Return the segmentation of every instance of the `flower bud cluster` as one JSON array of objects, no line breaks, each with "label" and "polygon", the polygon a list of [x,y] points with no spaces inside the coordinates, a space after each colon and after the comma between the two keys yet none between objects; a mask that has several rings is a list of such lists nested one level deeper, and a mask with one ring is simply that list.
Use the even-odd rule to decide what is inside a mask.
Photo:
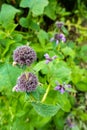
[{"label": "flower bud cluster", "polygon": [[[13,59],[15,63],[15,66],[17,64],[21,66],[21,67],[25,65],[28,66],[30,66],[36,59],[36,55],[35,51],[31,48],[27,46],[23,45],[24,46],[18,47],[15,51],[14,49],[13,55]],[[24,72],[26,73],[24,73],[18,78],[16,86],[13,88],[13,91],[19,92],[18,91],[30,92],[35,90],[37,86],[38,82],[37,77],[32,73],[27,72],[29,73]]]},{"label": "flower bud cluster", "polygon": [[25,73],[23,74],[19,77],[17,81],[17,85],[13,88],[13,91],[19,92],[18,91],[30,92],[35,90],[37,86],[38,82],[37,78],[34,74],[30,73]]},{"label": "flower bud cluster", "polygon": [[14,49],[13,55],[13,59],[15,63],[21,66],[25,65],[30,66],[36,59],[36,55],[35,51],[31,48],[27,46],[23,45],[25,46],[18,47],[15,51]]}]

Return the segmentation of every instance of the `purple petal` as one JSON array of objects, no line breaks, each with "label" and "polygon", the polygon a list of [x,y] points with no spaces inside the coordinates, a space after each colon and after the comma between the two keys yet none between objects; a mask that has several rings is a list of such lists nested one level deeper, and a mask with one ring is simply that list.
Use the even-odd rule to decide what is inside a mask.
[{"label": "purple petal", "polygon": [[63,41],[61,42],[65,42],[66,40],[66,38],[64,36],[61,40]]},{"label": "purple petal", "polygon": [[60,44],[59,43],[59,40],[56,40],[56,45]]},{"label": "purple petal", "polygon": [[64,37],[65,37],[63,33],[60,33],[59,36],[60,39]]},{"label": "purple petal", "polygon": [[45,56],[44,57],[47,59],[51,58],[50,57],[48,53],[47,53],[43,55]]},{"label": "purple petal", "polygon": [[65,91],[66,90],[62,87],[60,91],[62,95]]},{"label": "purple petal", "polygon": [[59,85],[55,87],[55,90],[60,90],[60,85]]}]

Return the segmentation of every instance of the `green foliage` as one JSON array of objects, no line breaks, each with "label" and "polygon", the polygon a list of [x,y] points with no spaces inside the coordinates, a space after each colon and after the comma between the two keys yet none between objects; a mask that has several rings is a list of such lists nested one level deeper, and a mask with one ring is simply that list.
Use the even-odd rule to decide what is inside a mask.
[{"label": "green foliage", "polygon": [[11,24],[15,16],[15,14],[20,12],[21,11],[17,9],[10,5],[4,4],[3,4],[1,9],[0,16],[0,25],[1,23],[4,27],[8,25],[9,24]]},{"label": "green foliage", "polygon": [[34,16],[37,16],[43,14],[44,9],[48,4],[48,0],[43,0],[45,1],[41,0],[22,0],[20,4],[20,6],[24,8],[29,7]]},{"label": "green foliage", "polygon": [[3,64],[0,66],[1,69],[0,72],[0,90],[5,89],[7,90],[8,88],[8,92],[10,90],[11,92],[12,86],[15,86],[16,81],[17,77],[21,74],[21,69],[16,68],[18,67],[13,67],[11,64],[7,63]]},{"label": "green foliage", "polygon": [[32,104],[34,108],[37,112],[39,114],[44,117],[50,116],[54,116],[58,111],[60,108],[60,106],[58,105],[54,106],[52,105],[48,105],[40,103],[35,103],[37,102],[33,103]]},{"label": "green foliage", "polygon": [[[72,129],[73,130],[87,130],[87,116],[86,111],[87,101],[87,44],[86,46],[87,38],[87,22],[84,23],[85,19],[83,18],[87,18],[86,1],[77,1],[73,4],[72,11],[71,10],[67,4],[72,5],[73,1],[71,0],[67,2],[62,1],[52,0],[6,0],[0,1],[0,60],[0,130],[36,130],[64,130],[64,129],[68,130]],[[19,66],[13,66],[13,51],[18,47],[22,45],[27,45],[33,47],[37,54],[37,59],[33,65],[23,68]],[[28,93],[26,92],[12,92],[13,87],[17,84],[17,79],[24,71],[34,73],[38,78],[38,84],[37,89],[33,92]],[[66,37],[66,42],[59,42],[57,46],[56,41],[50,42],[50,39],[57,33],[63,33]],[[62,94],[59,90],[55,90],[55,87],[59,85],[70,84],[72,88],[66,88]],[[57,20],[64,22],[64,26],[61,27],[61,29],[57,28],[55,24]],[[47,53],[49,54],[50,60],[48,64],[46,64],[46,59],[43,55]],[[67,123],[67,119],[71,119],[71,123],[74,123],[74,127],[70,128],[69,124]],[[54,55],[56,58],[52,59]],[[76,2],[76,6],[74,5]]]}]

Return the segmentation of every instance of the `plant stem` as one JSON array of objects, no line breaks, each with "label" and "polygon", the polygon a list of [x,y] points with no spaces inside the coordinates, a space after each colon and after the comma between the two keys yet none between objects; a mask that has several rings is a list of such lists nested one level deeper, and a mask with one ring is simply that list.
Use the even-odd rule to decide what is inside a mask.
[{"label": "plant stem", "polygon": [[49,84],[43,97],[41,101],[42,104],[44,101],[45,101],[50,89],[50,84]]}]

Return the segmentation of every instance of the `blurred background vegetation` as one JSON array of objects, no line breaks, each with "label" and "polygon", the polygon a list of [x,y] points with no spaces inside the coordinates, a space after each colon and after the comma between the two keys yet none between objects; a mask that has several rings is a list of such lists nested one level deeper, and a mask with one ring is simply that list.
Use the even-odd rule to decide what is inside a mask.
[{"label": "blurred background vegetation", "polygon": [[[71,129],[67,127],[67,125],[65,129],[64,128],[66,117],[72,113],[75,115],[76,122],[78,125],[71,130],[87,130],[87,113],[86,115],[87,109],[87,75],[86,71],[87,67],[87,0],[31,0],[0,0],[0,130],[56,130],[66,130]],[[76,53],[74,60],[77,66],[73,70],[77,76],[73,80],[81,81],[77,87],[78,92],[75,98],[76,106],[73,106],[71,112],[65,112],[61,110],[54,116],[45,118],[38,115],[30,104],[24,100],[26,95],[19,93],[12,94],[12,86],[14,86],[17,78],[21,71],[20,69],[16,68],[15,69],[11,66],[12,62],[12,58],[13,50],[18,46],[26,44],[29,44],[36,50],[38,59],[37,58],[37,62],[43,59],[43,54],[50,51],[50,45],[46,43],[50,43],[50,39],[55,31],[55,21],[60,21],[64,22],[65,29],[65,33],[71,47],[75,49]],[[11,77],[11,82],[9,82],[9,77]],[[78,81],[72,81],[76,84]],[[40,78],[43,83],[43,80],[40,76]],[[70,100],[74,103],[73,99]],[[65,57],[66,62],[67,57]],[[27,3],[30,1],[30,4]],[[84,77],[85,74],[85,79]]]}]

